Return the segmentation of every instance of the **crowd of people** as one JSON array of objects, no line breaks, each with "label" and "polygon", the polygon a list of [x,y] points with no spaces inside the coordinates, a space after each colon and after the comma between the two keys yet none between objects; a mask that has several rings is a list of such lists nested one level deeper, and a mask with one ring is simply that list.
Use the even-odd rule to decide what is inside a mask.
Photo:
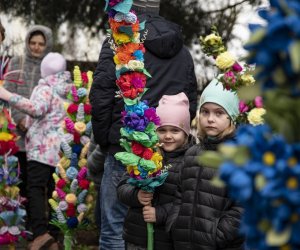
[{"label": "crowd of people", "polygon": [[[115,95],[117,90],[114,57],[108,38],[104,43],[101,50],[89,97],[92,108],[93,139],[90,148],[88,163],[90,178],[95,182],[98,193],[95,212],[96,223],[100,230],[99,249],[104,250],[140,250],[147,249],[147,223],[154,223],[154,249],[188,249],[211,250],[215,249],[234,250],[244,249],[244,237],[240,234],[239,227],[243,209],[229,198],[226,188],[214,187],[210,182],[217,171],[201,164],[197,160],[199,155],[207,150],[215,150],[220,143],[233,139],[236,127],[234,119],[239,113],[239,101],[236,94],[226,89],[215,79],[204,89],[198,101],[197,94],[197,84],[192,56],[184,45],[180,27],[176,24],[165,19],[159,15],[160,0],[134,0],[132,7],[140,21],[146,21],[146,29],[148,33],[144,42],[146,50],[144,64],[152,77],[147,82],[148,91],[143,95],[142,100],[147,100],[151,107],[156,107],[161,122],[156,131],[160,142],[164,165],[168,165],[168,176],[164,184],[157,188],[154,193],[148,193],[127,183],[129,176],[124,166],[114,158],[114,154],[123,150],[120,145],[121,112],[125,106],[123,100]],[[52,175],[59,160],[62,121],[66,114],[63,108],[63,97],[68,92],[72,76],[66,70],[66,61],[61,54],[52,52],[52,34],[50,29],[41,25],[35,25],[29,30],[25,40],[25,55],[11,58],[8,71],[15,71],[4,82],[4,86],[0,88],[0,99],[7,101],[11,107],[11,114],[20,137],[18,142],[20,150],[17,154],[21,169],[21,195],[27,198],[27,229],[33,233],[32,241],[27,247],[32,250],[47,249],[59,249],[57,242],[58,229],[49,224],[50,213],[45,204],[54,189],[54,183]],[[190,123],[197,116],[199,144],[191,133]],[[5,38],[0,25],[0,41]]]}]

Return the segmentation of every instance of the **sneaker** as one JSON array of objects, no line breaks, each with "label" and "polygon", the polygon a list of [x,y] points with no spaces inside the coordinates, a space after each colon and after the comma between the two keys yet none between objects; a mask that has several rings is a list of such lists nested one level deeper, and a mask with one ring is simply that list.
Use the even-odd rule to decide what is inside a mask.
[{"label": "sneaker", "polygon": [[50,234],[46,233],[44,234],[39,236],[35,238],[31,245],[30,250],[39,250],[43,248],[44,247],[49,247],[55,241],[53,237]]}]

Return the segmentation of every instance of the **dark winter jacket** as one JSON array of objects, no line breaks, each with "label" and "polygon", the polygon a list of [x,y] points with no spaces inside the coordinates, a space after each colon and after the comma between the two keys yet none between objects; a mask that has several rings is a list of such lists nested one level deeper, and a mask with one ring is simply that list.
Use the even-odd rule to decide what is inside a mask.
[{"label": "dark winter jacket", "polygon": [[[163,18],[156,15],[144,14],[139,16],[140,20],[146,19],[146,29],[148,32],[144,44],[146,51],[144,58],[145,68],[153,76],[147,81],[146,88],[150,89],[143,95],[142,100],[148,100],[151,107],[157,107],[158,102],[163,95],[173,95],[184,91],[190,102],[190,107],[191,119],[195,118],[197,106],[197,85],[192,58],[187,48],[183,46],[180,27],[172,22],[167,21]],[[94,74],[94,81],[92,85],[89,98],[92,106],[92,123],[95,140],[100,146],[102,150],[107,150],[112,154],[122,150],[119,145],[121,122],[121,111],[124,110],[124,101],[120,98],[116,97],[117,88],[116,83],[115,65],[113,61],[113,53],[107,40],[106,40],[102,47],[97,67]]]},{"label": "dark winter jacket", "polygon": [[168,225],[170,220],[175,221],[172,227],[172,236],[175,249],[181,250],[185,250],[189,249],[194,250],[242,250],[243,240],[239,232],[240,220],[243,209],[235,204],[233,201],[228,198],[226,189],[214,186],[210,182],[216,171],[215,169],[200,165],[197,156],[199,156],[203,150],[215,150],[219,142],[213,142],[205,140],[187,150],[185,157],[185,164],[182,170],[180,180],[180,189],[179,189],[181,196],[177,191],[177,196],[171,216],[168,219]]},{"label": "dark winter jacket", "polygon": [[[164,184],[156,189],[152,203],[156,210],[156,222],[154,225],[154,250],[163,250],[174,249],[172,245],[172,241],[169,234],[165,229],[165,226],[168,215],[172,209],[173,205],[174,197],[179,181],[179,172],[183,165],[184,155],[187,149],[192,146],[195,142],[194,138],[190,137],[189,144],[185,145],[184,147],[173,152],[163,152],[164,165],[170,167],[168,170],[168,176]],[[143,207],[139,202],[137,196],[139,189],[127,183],[129,175],[125,174],[119,184],[117,190],[118,196],[120,201],[130,207],[124,221],[123,234],[124,241],[140,246],[147,247],[147,228],[145,220],[144,222],[142,211]]]}]

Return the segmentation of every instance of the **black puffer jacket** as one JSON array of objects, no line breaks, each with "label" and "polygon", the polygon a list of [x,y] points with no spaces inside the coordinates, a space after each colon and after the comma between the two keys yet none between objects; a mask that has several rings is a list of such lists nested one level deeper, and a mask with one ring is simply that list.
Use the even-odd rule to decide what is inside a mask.
[{"label": "black puffer jacket", "polygon": [[[157,107],[158,102],[163,95],[172,95],[184,92],[188,97],[190,104],[191,119],[195,118],[197,106],[197,83],[194,70],[194,66],[192,58],[187,48],[183,46],[180,27],[172,22],[167,21],[163,18],[154,14],[144,14],[139,16],[139,20],[146,20],[146,29],[148,33],[144,42],[146,52],[144,57],[145,69],[153,76],[147,82],[146,87],[150,89],[143,95],[142,100],[148,100],[151,107]],[[110,48],[110,45],[106,39],[102,47],[97,67],[94,76],[94,81],[92,85],[89,98],[92,106],[92,123],[95,140],[100,146],[102,150],[107,150],[112,154],[122,150],[119,145],[121,122],[121,112],[124,108],[124,103],[122,99],[115,96],[118,89],[116,85],[115,65],[113,61],[113,52]]]},{"label": "black puffer jacket", "polygon": [[[156,210],[156,222],[154,225],[154,250],[169,250],[173,249],[172,242],[169,233],[166,232],[165,227],[168,215],[172,209],[176,190],[179,183],[179,172],[183,165],[184,155],[187,149],[192,146],[195,142],[194,138],[190,137],[189,144],[178,150],[169,153],[163,152],[164,165],[168,165],[172,166],[168,169],[169,174],[164,184],[156,189],[152,203]],[[130,207],[124,222],[123,233],[123,237],[125,241],[139,246],[147,247],[147,227],[143,217],[142,210],[143,206],[139,202],[137,196],[139,189],[127,183],[128,174],[125,174],[119,184],[117,191],[120,201]]]},{"label": "black puffer jacket", "polygon": [[215,169],[199,165],[198,157],[203,150],[215,150],[219,142],[213,142],[206,140],[192,147],[186,153],[185,160],[185,164],[182,169],[180,181],[181,181],[180,190],[181,196],[177,197],[176,203],[171,216],[167,219],[175,222],[172,226],[172,236],[175,249],[182,250],[192,249],[203,250],[242,250],[244,238],[239,233],[240,220],[243,209],[228,198],[226,189],[213,186],[210,182],[216,171]]}]

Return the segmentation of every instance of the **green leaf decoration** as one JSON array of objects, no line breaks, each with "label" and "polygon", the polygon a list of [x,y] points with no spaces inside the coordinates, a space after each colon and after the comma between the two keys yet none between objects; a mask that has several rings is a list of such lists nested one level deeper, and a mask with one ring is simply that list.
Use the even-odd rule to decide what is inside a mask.
[{"label": "green leaf decoration", "polygon": [[153,161],[149,160],[148,160],[141,158],[140,162],[139,163],[140,166],[147,171],[153,171],[156,167],[155,163]]},{"label": "green leaf decoration", "polygon": [[291,60],[292,68],[294,72],[299,73],[300,71],[300,42],[298,39],[291,44],[289,48],[289,52]]},{"label": "green leaf decoration", "polygon": [[267,232],[266,237],[266,242],[268,246],[279,247],[286,244],[289,240],[291,236],[291,228],[289,227],[287,228],[281,232],[277,232],[273,229],[271,229]]},{"label": "green leaf decoration", "polygon": [[221,144],[218,148],[218,151],[227,159],[233,159],[233,158],[237,152],[238,150],[238,148],[236,146],[232,145],[225,144]]},{"label": "green leaf decoration", "polygon": [[132,153],[132,150],[131,145],[127,140],[122,138],[121,140],[120,138],[120,146],[122,146],[127,152]]},{"label": "green leaf decoration", "polygon": [[137,166],[141,158],[138,156],[132,153],[124,152],[119,152],[114,155],[117,160],[121,161],[123,165],[130,166]]},{"label": "green leaf decoration", "polygon": [[249,157],[249,152],[247,147],[239,147],[238,146],[237,151],[233,158],[234,163],[239,166],[242,166],[248,161]]},{"label": "green leaf decoration", "polygon": [[198,157],[198,159],[199,163],[205,165],[207,167],[215,168],[219,168],[219,167],[223,162],[225,160],[220,153],[213,151],[207,151]]},{"label": "green leaf decoration", "polygon": [[211,179],[210,183],[211,181],[211,184],[219,188],[224,188],[226,186],[225,182],[222,181],[219,177],[220,176],[215,176]]},{"label": "green leaf decoration", "polygon": [[135,99],[123,98],[125,104],[128,106],[134,105],[138,103],[138,99],[136,97]]}]

